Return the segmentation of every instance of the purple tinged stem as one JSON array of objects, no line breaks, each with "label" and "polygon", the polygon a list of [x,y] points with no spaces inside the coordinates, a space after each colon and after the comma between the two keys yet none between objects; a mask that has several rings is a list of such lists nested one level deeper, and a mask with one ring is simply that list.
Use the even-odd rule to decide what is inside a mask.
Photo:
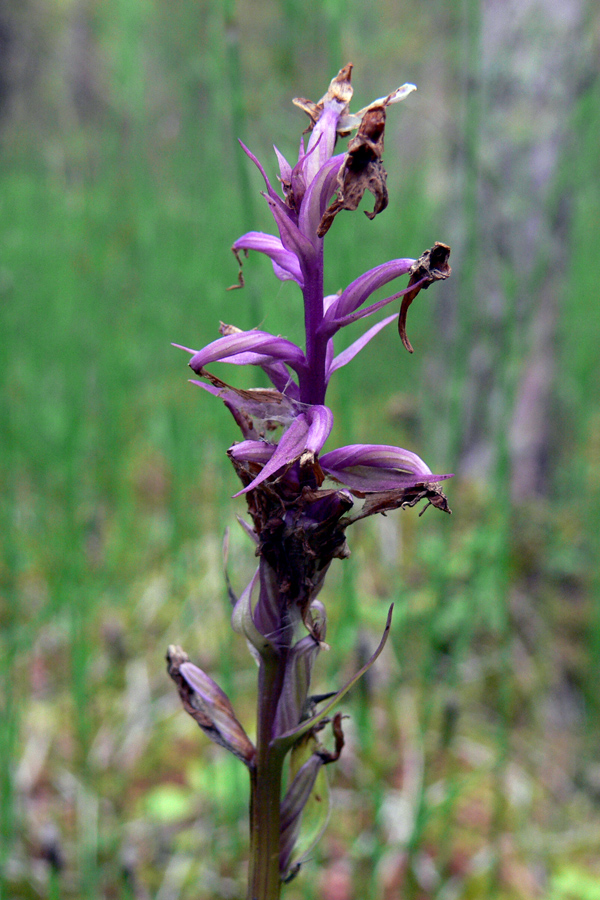
[{"label": "purple tinged stem", "polygon": [[327,336],[323,335],[321,329],[324,311],[323,276],[323,243],[320,239],[314,264],[305,273],[305,280],[303,291],[305,318],[306,348],[306,374],[300,375],[300,401],[318,406],[324,403],[326,387],[326,368]]}]

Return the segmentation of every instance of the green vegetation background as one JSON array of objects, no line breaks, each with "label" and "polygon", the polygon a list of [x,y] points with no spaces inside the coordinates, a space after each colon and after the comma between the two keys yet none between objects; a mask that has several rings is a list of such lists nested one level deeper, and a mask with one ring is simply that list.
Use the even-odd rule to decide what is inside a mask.
[{"label": "green vegetation background", "polygon": [[[327,835],[286,894],[288,898],[548,898],[600,898],[600,765],[598,761],[600,428],[596,254],[600,205],[598,19],[593,4],[580,3],[583,73],[537,72],[576,85],[568,104],[548,110],[557,121],[554,164],[533,206],[504,187],[501,159],[542,144],[538,125],[515,103],[488,145],[495,82],[480,66],[486,39],[486,2],[349,2],[138,0],[25,0],[0,4],[0,141],[1,604],[0,609],[0,898],[145,898],[195,900],[244,897],[247,788],[244,773],[185,718],[163,666],[166,646],[177,642],[228,691],[249,729],[253,719],[253,662],[230,632],[220,553],[224,528],[232,525],[231,577],[239,590],[253,567],[252,548],[232,527],[243,508],[224,451],[237,435],[224,408],[187,383],[186,358],[170,341],[198,348],[216,336],[219,320],[300,338],[302,318],[297,290],[274,279],[268,262],[249,258],[244,291],[224,292],[238,277],[230,245],[245,229],[271,229],[259,178],[235,143],[241,136],[275,175],[272,142],[291,159],[306,122],[289,101],[298,94],[317,100],[342,64],[354,62],[355,109],[409,80],[420,90],[389,115],[385,157],[391,206],[373,222],[343,213],[328,238],[327,287],[333,292],[370,267],[395,256],[417,256],[436,239],[453,245],[454,281],[420,296],[408,319],[415,356],[406,355],[390,328],[331,387],[336,442],[379,441],[414,448],[434,470],[458,473],[447,489],[454,517],[407,511],[355,529],[352,560],[334,569],[326,592],[331,650],[320,662],[317,689],[333,688],[373,646],[391,600],[396,603],[393,638],[373,673],[346,703],[348,746],[332,777],[334,809]],[[548,345],[539,483],[519,489],[515,412],[535,346],[535,323],[550,290],[553,319]],[[520,264],[509,243],[523,233],[532,214],[536,257]],[[488,239],[503,215],[509,251]],[[246,387],[261,383],[255,372],[226,373]],[[536,423],[536,403],[525,409],[525,423]],[[486,296],[499,300],[490,316]]]}]

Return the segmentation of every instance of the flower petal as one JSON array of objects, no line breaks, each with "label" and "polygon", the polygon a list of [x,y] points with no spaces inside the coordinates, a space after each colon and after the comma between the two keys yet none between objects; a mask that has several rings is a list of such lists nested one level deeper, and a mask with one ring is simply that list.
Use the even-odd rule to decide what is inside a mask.
[{"label": "flower petal", "polygon": [[395,468],[409,474],[424,476],[431,476],[431,471],[424,461],[415,453],[392,445],[354,444],[338,448],[323,455],[320,460],[323,467],[339,470],[359,465],[390,469]]},{"label": "flower petal", "polygon": [[263,465],[267,463],[277,448],[277,445],[264,441],[246,440],[235,444],[228,449],[228,454],[231,458],[239,461],[257,463]]},{"label": "flower petal", "polygon": [[266,194],[266,199],[279,231],[283,247],[297,257],[304,281],[307,269],[314,265],[316,250],[311,241],[303,234],[286,213],[282,212],[275,202]]},{"label": "flower petal", "polygon": [[417,90],[416,84],[406,83],[382,99],[378,98],[366,107],[360,110],[355,114],[350,114],[340,118],[339,128],[349,132],[359,127],[366,112],[371,109],[378,106],[382,106],[386,107],[403,100],[411,93]]},{"label": "flower petal", "polygon": [[203,388],[223,401],[240,427],[245,438],[257,441],[262,434],[280,426],[287,427],[304,407],[291,396],[270,388],[242,390],[230,385],[203,369],[200,374],[209,381],[209,385],[197,380],[191,380],[191,383]]},{"label": "flower petal", "polygon": [[447,479],[451,475],[433,475],[424,461],[413,452],[389,445],[351,445],[328,452],[321,457],[319,461],[324,472],[342,483],[352,490],[362,493],[402,490]]},{"label": "flower petal", "polygon": [[235,241],[232,248],[241,266],[241,261],[238,255],[239,251],[254,250],[265,254],[272,260],[276,276],[282,280],[294,280],[302,287],[303,279],[298,259],[295,253],[284,247],[280,238],[267,233],[251,231],[245,234]]},{"label": "flower petal", "polygon": [[332,333],[338,328],[337,321],[357,310],[374,291],[393,280],[408,273],[415,260],[411,259],[395,259],[369,270],[354,281],[343,291],[336,303],[332,304],[325,314],[324,320],[329,326],[333,326],[333,331],[328,327],[328,332]]},{"label": "flower petal", "polygon": [[285,212],[289,215],[289,210],[285,205],[282,199],[272,187],[263,167],[256,156],[247,148],[241,140],[238,141],[246,154],[256,166],[264,179],[269,197]]},{"label": "flower petal", "polygon": [[286,339],[272,335],[263,331],[253,330],[239,332],[221,337],[209,344],[201,350],[194,353],[190,362],[190,367],[199,374],[206,365],[216,361],[232,362],[235,357],[243,353],[252,352],[260,354],[262,360],[256,363],[261,365],[265,357],[272,360],[281,360],[297,371],[303,371],[307,365],[304,354],[299,347]]},{"label": "flower petal", "polygon": [[314,242],[318,240],[317,231],[322,217],[332,196],[336,189],[338,174],[344,160],[344,153],[326,160],[312,180],[304,196],[300,209],[299,224],[300,230]]}]

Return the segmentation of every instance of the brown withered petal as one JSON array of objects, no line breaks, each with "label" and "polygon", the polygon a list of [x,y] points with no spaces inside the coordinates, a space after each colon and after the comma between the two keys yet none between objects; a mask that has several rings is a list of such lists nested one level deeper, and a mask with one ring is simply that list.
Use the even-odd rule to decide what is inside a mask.
[{"label": "brown withered petal", "polygon": [[419,259],[411,266],[408,287],[415,285],[414,290],[406,292],[403,297],[398,323],[399,335],[404,346],[410,353],[414,352],[406,333],[406,322],[408,309],[421,289],[426,289],[435,281],[444,280],[450,276],[451,269],[448,263],[450,252],[450,246],[440,242],[435,242],[432,248],[425,251]]},{"label": "brown withered petal", "polygon": [[326,103],[336,101],[343,104],[345,111],[347,109],[353,94],[353,89],[351,85],[351,75],[353,64],[349,63],[342,68],[331,82],[325,95],[316,103],[304,98],[294,98],[293,103],[307,113],[311,120],[311,123],[307,130],[310,131],[316,124]]},{"label": "brown withered petal", "polygon": [[412,508],[422,500],[428,500],[420,515],[431,505],[451,515],[446,496],[436,483],[422,483],[408,489],[378,492],[367,495],[363,506],[357,513],[346,519],[347,524],[351,524],[370,515],[387,512],[396,509]]},{"label": "brown withered petal", "polygon": [[386,182],[387,176],[382,161],[386,112],[382,105],[366,110],[357,134],[348,144],[348,150],[338,178],[337,196],[324,213],[317,232],[319,237],[323,237],[329,229],[336,215],[343,209],[351,211],[356,210],[366,191],[372,193],[375,199],[373,212],[366,211],[367,218],[372,219],[387,207],[388,199]]}]

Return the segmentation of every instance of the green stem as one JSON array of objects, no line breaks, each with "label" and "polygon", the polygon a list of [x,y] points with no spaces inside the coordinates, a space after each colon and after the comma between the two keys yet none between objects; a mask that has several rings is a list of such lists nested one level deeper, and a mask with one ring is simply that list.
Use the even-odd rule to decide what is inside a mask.
[{"label": "green stem", "polygon": [[281,690],[285,668],[285,654],[261,660],[258,697],[257,750],[255,767],[251,771],[250,840],[250,865],[247,900],[280,900],[281,880],[279,867],[280,845],[280,806],[282,773],[284,754],[270,746],[277,703]]}]

